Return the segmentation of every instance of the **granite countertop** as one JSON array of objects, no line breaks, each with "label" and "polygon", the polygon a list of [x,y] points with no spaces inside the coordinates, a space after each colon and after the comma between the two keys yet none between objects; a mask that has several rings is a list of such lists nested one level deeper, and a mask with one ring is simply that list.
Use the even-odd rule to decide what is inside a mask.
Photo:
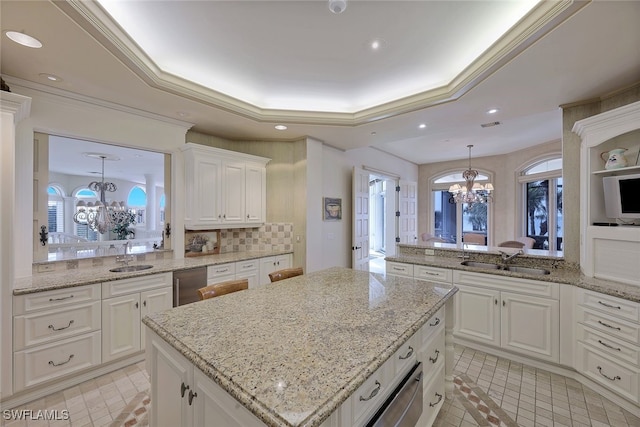
[{"label": "granite countertop", "polygon": [[[553,257],[519,257],[512,261],[509,265],[521,265],[545,268],[551,272],[547,275],[536,275],[499,270],[491,270],[461,265],[462,259],[452,256],[432,256],[413,254],[404,254],[384,259],[388,261],[460,270],[471,271],[490,274],[552,282],[557,283],[571,285],[632,301],[640,303],[640,285],[633,285],[602,279],[584,276],[579,268],[570,266],[562,267],[556,267],[557,260]],[[477,261],[486,261],[482,258]],[[474,258],[473,252],[470,257]]]},{"label": "granite countertop", "polygon": [[456,292],[458,288],[414,279],[381,275],[338,267],[284,280],[277,285],[252,289],[182,306],[145,317],[142,321],[269,426],[318,426],[328,417]]},{"label": "granite countertop", "polygon": [[117,265],[104,265],[88,268],[73,269],[35,274],[29,277],[15,279],[13,294],[18,295],[79,286],[123,279],[199,267],[260,258],[292,253],[291,251],[270,251],[250,251],[234,252],[180,259],[167,259],[130,262],[130,265],[143,264],[151,264],[154,268],[132,272],[110,272],[109,269]]}]

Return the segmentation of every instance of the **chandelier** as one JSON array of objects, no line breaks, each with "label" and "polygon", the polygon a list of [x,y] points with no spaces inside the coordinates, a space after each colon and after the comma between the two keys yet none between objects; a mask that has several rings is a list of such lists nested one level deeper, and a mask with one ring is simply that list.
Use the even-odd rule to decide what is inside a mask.
[{"label": "chandelier", "polygon": [[116,192],[117,186],[113,183],[104,181],[104,161],[108,156],[104,154],[93,154],[91,153],[87,156],[94,157],[99,157],[102,161],[102,168],[101,181],[94,181],[88,184],[88,188],[93,191],[100,194],[100,200],[94,203],[81,200],[76,204],[77,210],[74,216],[74,222],[87,225],[93,230],[101,234],[105,234],[115,228],[122,227],[126,228],[132,221],[132,213],[126,207],[124,202],[113,202],[110,204],[106,204],[105,192]]},{"label": "chandelier", "polygon": [[478,171],[471,169],[471,149],[474,145],[467,145],[469,152],[469,168],[463,172],[462,176],[465,181],[465,185],[455,184],[451,186],[448,191],[452,194],[449,200],[450,203],[465,203],[469,204],[476,203],[485,203],[492,199],[490,192],[494,190],[493,185],[490,183],[482,184],[474,182],[478,175]]}]

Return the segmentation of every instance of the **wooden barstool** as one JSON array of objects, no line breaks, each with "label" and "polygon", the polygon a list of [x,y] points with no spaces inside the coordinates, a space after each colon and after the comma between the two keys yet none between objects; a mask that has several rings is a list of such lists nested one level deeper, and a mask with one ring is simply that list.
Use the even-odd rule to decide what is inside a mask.
[{"label": "wooden barstool", "polygon": [[302,267],[297,267],[295,268],[289,268],[276,271],[269,274],[270,280],[272,283],[281,280],[301,275],[304,273]]},{"label": "wooden barstool", "polygon": [[198,293],[200,297],[200,300],[203,300],[239,291],[248,289],[248,279],[243,279],[239,280],[232,280],[219,283],[211,285],[198,289]]}]

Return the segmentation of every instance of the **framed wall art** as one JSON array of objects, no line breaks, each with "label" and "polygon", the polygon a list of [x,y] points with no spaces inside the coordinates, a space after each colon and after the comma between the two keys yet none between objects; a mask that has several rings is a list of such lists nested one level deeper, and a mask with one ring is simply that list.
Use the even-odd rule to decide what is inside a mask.
[{"label": "framed wall art", "polygon": [[338,221],[342,219],[342,198],[337,198],[323,197],[323,219],[326,221]]}]

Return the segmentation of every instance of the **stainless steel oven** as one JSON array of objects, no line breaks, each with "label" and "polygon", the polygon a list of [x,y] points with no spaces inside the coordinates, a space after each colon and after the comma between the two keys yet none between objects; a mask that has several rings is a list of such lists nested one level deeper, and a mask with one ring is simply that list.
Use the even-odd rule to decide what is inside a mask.
[{"label": "stainless steel oven", "polygon": [[367,425],[367,427],[414,427],[422,414],[423,406],[423,368],[422,363],[417,363],[405,377],[389,397]]}]

